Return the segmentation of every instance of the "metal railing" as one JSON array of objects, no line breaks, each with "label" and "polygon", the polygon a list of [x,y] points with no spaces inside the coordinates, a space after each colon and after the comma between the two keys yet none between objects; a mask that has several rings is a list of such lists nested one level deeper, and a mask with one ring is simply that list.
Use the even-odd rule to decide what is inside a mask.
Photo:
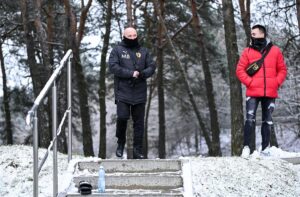
[{"label": "metal railing", "polygon": [[[68,50],[58,66],[53,73],[38,96],[35,100],[33,105],[26,117],[26,124],[32,126],[33,132],[33,196],[38,197],[38,175],[44,164],[52,147],[53,147],[53,196],[57,196],[58,192],[57,152],[57,138],[61,132],[62,126],[67,116],[68,116],[68,161],[72,160],[72,132],[71,125],[72,121],[71,98],[71,66],[72,50]],[[52,136],[53,134],[52,140],[40,164],[38,158],[38,123],[37,110],[41,102],[45,97],[47,93],[52,86]],[[57,99],[56,80],[59,75],[66,64],[67,61],[67,104],[68,106],[58,128],[57,127]]]}]

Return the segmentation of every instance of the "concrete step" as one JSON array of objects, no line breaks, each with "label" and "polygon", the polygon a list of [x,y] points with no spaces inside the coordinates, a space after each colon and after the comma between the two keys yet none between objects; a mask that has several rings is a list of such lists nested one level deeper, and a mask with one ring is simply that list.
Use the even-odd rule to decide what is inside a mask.
[{"label": "concrete step", "polygon": [[[183,181],[181,175],[179,174],[157,173],[115,173],[111,174],[106,174],[105,179],[106,189],[125,189],[130,190],[143,189],[166,190],[175,189],[183,187]],[[90,176],[74,176],[73,181],[76,187],[78,187],[79,182],[83,180],[87,181],[92,184],[93,189],[97,189],[98,179],[98,175],[92,175]]]},{"label": "concrete step", "polygon": [[[84,195],[87,196],[93,197],[102,196],[100,197],[109,196],[128,197],[128,196],[132,197],[151,196],[166,196],[179,197],[183,197],[182,191],[180,190],[167,190],[169,191],[161,190],[136,190],[132,191],[124,190],[109,190],[109,189],[104,192],[106,193],[98,193],[97,190],[93,190],[91,195]],[[78,193],[69,193],[68,192],[67,197],[77,197],[82,196]]]},{"label": "concrete step", "polygon": [[286,161],[295,165],[299,165],[300,163],[300,157],[292,157],[288,158],[281,158],[281,159]]},{"label": "concrete step", "polygon": [[79,162],[78,165],[78,169],[79,171],[86,170],[92,173],[98,172],[100,164],[104,167],[106,173],[116,173],[120,172],[133,173],[137,173],[142,172],[140,173],[152,172],[150,173],[157,172],[171,172],[180,171],[181,169],[181,161],[179,160],[161,159],[152,160],[149,159],[145,160],[103,160],[91,162]]},{"label": "concrete step", "polygon": [[[105,194],[96,193],[94,193],[90,195],[83,195],[86,197],[108,197],[112,196],[123,197],[129,197],[127,196],[134,197],[139,197],[143,196],[150,197],[154,196],[154,197],[158,196],[162,197],[163,196],[182,197],[184,196],[181,194],[174,194],[170,193],[158,194],[149,193],[145,194],[117,194],[119,193],[111,194],[103,193]],[[65,197],[77,197],[84,196],[77,193],[73,193],[75,194],[67,194],[67,196]]]},{"label": "concrete step", "polygon": [[[181,160],[162,159],[132,160],[100,160],[92,160],[80,161],[76,163],[73,176],[72,183],[67,191],[60,194],[60,197],[71,196],[69,197],[81,196],[77,191],[78,186],[80,181],[88,181],[93,186],[93,191],[91,195],[85,195],[88,196],[115,196],[122,197],[129,196],[133,197],[138,196],[168,196],[183,197],[183,191],[182,164]],[[101,194],[97,192],[98,186],[98,172],[101,164],[105,170],[105,182],[106,192]]]}]

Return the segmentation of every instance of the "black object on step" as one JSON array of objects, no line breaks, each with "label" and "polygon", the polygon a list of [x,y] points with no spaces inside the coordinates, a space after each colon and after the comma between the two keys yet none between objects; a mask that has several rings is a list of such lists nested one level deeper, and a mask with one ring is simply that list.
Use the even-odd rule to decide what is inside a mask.
[{"label": "black object on step", "polygon": [[89,182],[85,181],[80,181],[79,183],[78,192],[82,195],[88,195],[92,193],[92,186]]}]

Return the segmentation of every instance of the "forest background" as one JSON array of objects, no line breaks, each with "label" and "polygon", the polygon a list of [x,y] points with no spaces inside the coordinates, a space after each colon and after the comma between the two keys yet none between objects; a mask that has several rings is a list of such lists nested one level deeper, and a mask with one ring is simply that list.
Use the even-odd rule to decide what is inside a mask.
[{"label": "forest background", "polygon": [[[121,41],[124,27],[133,25],[137,29],[140,43],[150,49],[157,66],[156,74],[148,82],[148,101],[146,105],[144,152],[148,158],[166,158],[190,155],[208,155],[212,156],[231,155],[239,155],[242,147],[245,90],[235,76],[235,69],[241,50],[249,44],[251,26],[261,24],[266,26],[270,40],[282,49],[288,69],[288,76],[284,85],[280,88],[274,115],[274,125],[271,144],[290,151],[300,151],[300,4],[300,0],[189,0],[176,0],[172,1],[158,0],[80,0],[0,0],[0,61],[1,65],[0,80],[0,144],[32,144],[32,129],[25,125],[25,118],[34,101],[68,49],[72,49],[73,115],[72,121],[74,149],[75,153],[104,158],[112,158],[116,147],[115,128],[116,117],[113,90],[113,76],[108,72],[107,59],[112,48]],[[47,147],[52,139],[51,124],[51,92],[38,109],[39,127],[39,147]],[[66,109],[66,71],[64,69],[56,83],[58,87],[58,120],[61,119]],[[65,126],[58,141],[59,152],[67,153],[67,134]],[[260,110],[258,110],[256,135],[251,142],[259,147],[260,141]],[[132,142],[132,128],[128,127],[128,155],[130,159],[130,149]]]}]

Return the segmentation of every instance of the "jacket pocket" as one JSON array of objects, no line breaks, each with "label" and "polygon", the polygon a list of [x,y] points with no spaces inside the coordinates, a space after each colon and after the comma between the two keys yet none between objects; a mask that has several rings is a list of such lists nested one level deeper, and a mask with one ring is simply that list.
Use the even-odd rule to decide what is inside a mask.
[{"label": "jacket pocket", "polygon": [[251,78],[251,80],[249,84],[245,86],[248,88],[250,87],[253,81],[253,78]]}]

